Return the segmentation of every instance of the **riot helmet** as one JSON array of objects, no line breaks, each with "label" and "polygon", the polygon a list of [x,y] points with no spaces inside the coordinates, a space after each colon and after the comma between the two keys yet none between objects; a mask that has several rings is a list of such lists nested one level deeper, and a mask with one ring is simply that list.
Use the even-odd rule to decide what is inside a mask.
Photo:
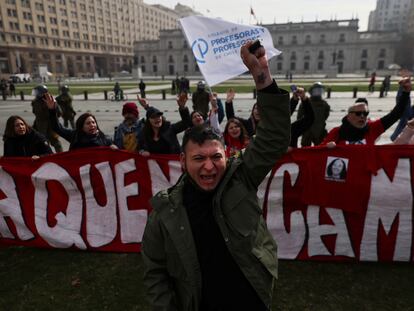
[{"label": "riot helmet", "polygon": [[197,89],[200,90],[204,90],[206,85],[206,84],[204,80],[202,80],[198,82],[197,85]]},{"label": "riot helmet", "polygon": [[48,94],[48,89],[46,85],[39,85],[32,89],[32,95],[36,97],[37,98],[42,98],[47,92]]},{"label": "riot helmet", "polygon": [[61,93],[64,94],[68,94],[69,92],[69,87],[67,85],[63,85],[61,88]]},{"label": "riot helmet", "polygon": [[311,87],[309,90],[311,97],[316,97],[321,98],[324,92],[324,87],[322,83],[320,82],[315,82]]}]

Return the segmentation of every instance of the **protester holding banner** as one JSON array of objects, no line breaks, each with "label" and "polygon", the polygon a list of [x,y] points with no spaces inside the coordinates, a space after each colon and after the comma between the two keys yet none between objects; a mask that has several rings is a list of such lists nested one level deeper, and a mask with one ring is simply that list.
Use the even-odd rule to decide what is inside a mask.
[{"label": "protester holding banner", "polygon": [[46,99],[47,106],[49,110],[49,117],[53,130],[70,143],[69,150],[92,147],[107,146],[116,147],[110,138],[108,137],[100,130],[97,122],[95,116],[90,113],[85,113],[79,116],[75,124],[75,129],[71,129],[63,127],[58,120],[56,109],[57,105],[53,97],[49,94],[47,94]]},{"label": "protester holding banner", "polygon": [[290,101],[291,114],[293,114],[300,99],[304,112],[302,117],[291,124],[291,135],[290,148],[297,148],[298,138],[306,131],[311,127],[314,121],[314,112],[311,104],[309,99],[306,95],[304,88],[299,87],[294,91]]},{"label": "protester holding banner", "polygon": [[232,118],[228,120],[228,121],[225,127],[224,134],[223,133],[226,149],[226,155],[229,157],[236,157],[240,156],[240,152],[248,146],[249,142],[249,137],[247,131],[244,127],[242,123],[236,118]]},{"label": "protester holding banner", "polygon": [[378,137],[394,124],[402,115],[409,99],[412,86],[410,78],[406,77],[399,82],[402,88],[402,92],[397,97],[397,102],[392,111],[383,117],[374,121],[368,120],[369,109],[367,102],[358,102],[348,108],[348,113],[342,120],[342,125],[338,127],[333,128],[322,143],[322,145],[326,145],[329,147],[333,147],[337,144],[364,144],[373,145]]},{"label": "protester holding banner", "polygon": [[122,114],[124,118],[123,122],[119,124],[115,131],[114,136],[114,143],[118,148],[127,150],[132,152],[136,152],[139,150],[138,145],[138,138],[141,131],[144,125],[145,121],[143,117],[140,121],[139,118],[139,111],[137,105],[133,102],[128,102],[123,105]]},{"label": "protester holding banner", "polygon": [[236,92],[231,88],[227,91],[227,95],[225,105],[226,114],[227,120],[234,119],[232,118],[237,118],[243,125],[247,131],[249,137],[251,137],[255,135],[257,125],[260,120],[260,116],[257,107],[257,102],[253,105],[251,114],[249,118],[245,119],[240,117],[236,117],[234,111],[233,102]]},{"label": "protester holding banner", "polygon": [[138,144],[139,146],[139,153],[145,156],[149,156],[151,154],[178,154],[182,151],[176,135],[191,126],[191,121],[188,108],[185,106],[187,101],[187,93],[183,92],[177,97],[177,103],[179,107],[179,112],[181,117],[181,121],[174,123],[169,122],[163,116],[163,112],[152,106],[147,109],[146,116],[146,122],[139,136]]},{"label": "protester holding banner", "polygon": [[162,310],[269,310],[271,306],[274,281],[277,276],[277,267],[276,244],[267,228],[256,196],[257,188],[278,159],[286,152],[289,142],[290,125],[289,96],[287,92],[280,90],[271,78],[268,62],[262,46],[253,54],[247,49],[253,44],[249,42],[241,47],[241,56],[244,63],[253,75],[258,93],[258,109],[261,113],[261,121],[258,125],[256,138],[248,147],[243,157],[227,162],[225,150],[220,137],[211,129],[204,127],[194,127],[186,132],[183,141],[183,152],[180,157],[181,165],[185,172],[176,185],[169,189],[158,193],[151,201],[153,210],[148,219],[143,238],[142,252],[146,269],[143,280],[148,288],[148,295],[155,309]]},{"label": "protester holding banner", "polygon": [[4,151],[3,155],[6,157],[31,157],[35,159],[42,155],[52,154],[53,153],[46,138],[40,133],[30,127],[22,117],[18,116],[10,116],[6,122],[6,125],[3,137],[4,143]]}]

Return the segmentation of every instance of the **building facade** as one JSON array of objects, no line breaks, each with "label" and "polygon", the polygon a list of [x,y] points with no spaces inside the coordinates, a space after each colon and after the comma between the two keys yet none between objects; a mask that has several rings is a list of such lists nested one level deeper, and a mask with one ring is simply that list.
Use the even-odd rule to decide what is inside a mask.
[{"label": "building facade", "polygon": [[134,66],[134,56],[133,45],[134,41],[154,39],[158,38],[160,30],[177,28],[177,22],[179,15],[172,10],[158,5],[154,6],[145,4],[142,0],[6,0],[0,0],[0,75],[4,78],[13,73],[30,73],[35,76],[39,65],[47,65],[48,70],[55,76],[78,76],[109,75],[123,70],[131,71]]},{"label": "building facade", "polygon": [[[291,23],[263,25],[269,30],[272,35],[274,46],[284,52],[270,61],[271,71],[275,74],[283,74],[289,72],[303,74],[351,73],[386,69],[388,65],[394,63],[395,55],[395,45],[401,40],[401,36],[396,32],[358,32],[358,19],[349,20]],[[145,40],[136,42],[135,47],[136,58],[143,75],[200,75],[197,64],[181,30],[171,30],[161,31],[159,40]]]},{"label": "building facade", "polygon": [[377,0],[376,9],[370,13],[368,27],[368,31],[397,31],[403,33],[407,33],[408,29],[407,25],[409,24],[411,11],[414,9],[414,0]]}]

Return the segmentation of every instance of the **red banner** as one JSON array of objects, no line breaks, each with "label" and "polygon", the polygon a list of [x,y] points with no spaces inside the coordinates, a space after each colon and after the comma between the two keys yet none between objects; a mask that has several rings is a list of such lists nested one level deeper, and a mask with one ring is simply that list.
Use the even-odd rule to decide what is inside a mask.
[{"label": "red banner", "polygon": [[[396,261],[413,262],[413,174],[414,146],[342,146],[331,150],[324,148],[310,148],[298,149],[284,157],[262,183],[258,192],[269,227],[279,246],[279,258],[307,260]],[[177,156],[144,158],[137,154],[103,148],[98,148],[57,154],[36,160],[0,158],[0,243],[41,247],[124,252],[138,252],[150,208],[148,201],[153,194],[174,184],[182,173]]]}]

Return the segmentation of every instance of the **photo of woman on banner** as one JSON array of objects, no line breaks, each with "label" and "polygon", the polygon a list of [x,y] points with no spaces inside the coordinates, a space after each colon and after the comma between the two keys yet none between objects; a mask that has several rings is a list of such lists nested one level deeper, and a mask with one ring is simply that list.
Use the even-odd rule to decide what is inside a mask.
[{"label": "photo of woman on banner", "polygon": [[348,159],[342,158],[328,157],[326,170],[325,177],[328,180],[341,181],[345,181],[347,173]]}]

